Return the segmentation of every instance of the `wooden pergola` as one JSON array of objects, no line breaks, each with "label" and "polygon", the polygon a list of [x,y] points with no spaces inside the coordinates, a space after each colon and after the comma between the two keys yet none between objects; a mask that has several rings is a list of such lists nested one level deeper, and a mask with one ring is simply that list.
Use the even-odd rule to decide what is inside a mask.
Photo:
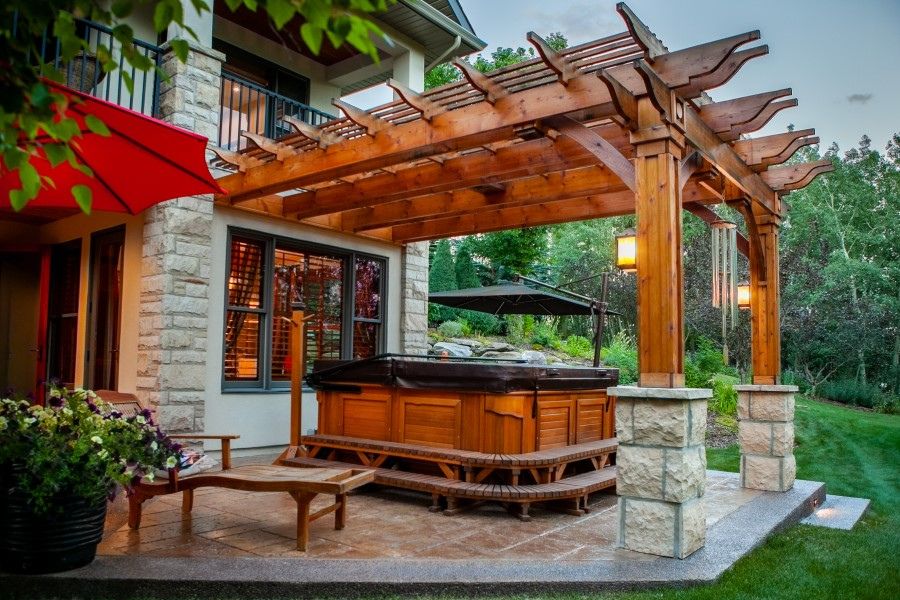
[{"label": "wooden pergola", "polygon": [[744,47],[760,38],[758,30],[669,53],[625,4],[617,5],[628,31],[555,52],[534,32],[527,35],[540,57],[483,75],[464,62],[455,62],[464,79],[420,94],[390,80],[398,99],[365,112],[339,100],[333,102],[346,116],[318,127],[285,117],[296,131],[276,141],[245,132],[250,147],[239,154],[217,150],[216,165],[235,171],[218,181],[229,193],[216,198],[217,204],[399,244],[456,236],[635,213],[637,218],[637,279],[640,385],[646,387],[684,387],[682,240],[682,208],[710,222],[718,217],[707,205],[725,202],[742,213],[748,229],[737,245],[749,258],[751,278],[753,380],[759,384],[777,384],[780,374],[779,281],[778,232],[783,213],[782,197],[833,168],[828,160],[779,167],[801,147],[819,142],[812,128],[750,139],[743,136],[761,128],[779,111],[796,105],[789,88],[713,103],[705,92],[727,82],[748,60],[767,54],[767,45]]}]

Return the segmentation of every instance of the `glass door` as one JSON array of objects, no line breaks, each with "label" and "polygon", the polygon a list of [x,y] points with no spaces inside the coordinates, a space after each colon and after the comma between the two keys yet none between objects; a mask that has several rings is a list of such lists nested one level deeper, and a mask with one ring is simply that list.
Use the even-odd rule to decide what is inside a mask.
[{"label": "glass door", "polygon": [[88,305],[87,351],[84,388],[116,390],[118,369],[124,242],[124,228],[117,229],[96,234],[91,239],[90,282]]}]

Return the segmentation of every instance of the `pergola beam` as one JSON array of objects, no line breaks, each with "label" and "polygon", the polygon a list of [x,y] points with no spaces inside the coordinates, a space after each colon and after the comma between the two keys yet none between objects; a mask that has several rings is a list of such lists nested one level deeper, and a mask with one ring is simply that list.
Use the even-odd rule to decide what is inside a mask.
[{"label": "pergola beam", "polygon": [[[565,84],[552,83],[521,90],[499,99],[492,105],[488,102],[477,102],[435,116],[431,122],[420,119],[396,125],[340,101],[335,103],[354,122],[365,128],[369,135],[344,140],[329,147],[327,154],[322,149],[310,149],[278,165],[270,163],[244,173],[236,173],[219,181],[235,200],[266,195],[406,162],[415,159],[473,147],[509,139],[516,127],[560,115],[568,115],[579,120],[614,117],[617,113],[606,84],[593,74],[579,74]],[[654,68],[663,81],[691,81],[697,73],[715,74],[720,66],[731,74],[741,66],[727,60],[735,48],[754,38],[745,35],[712,47],[705,45],[658,57]],[[630,66],[624,65],[608,70],[634,93],[644,94],[643,83]],[[676,59],[662,60],[677,54]]]},{"label": "pergola beam", "polygon": [[483,193],[468,189],[410,199],[348,211],[342,215],[344,229],[351,231],[361,231],[407,223],[416,223],[427,219],[444,218],[503,208],[512,205],[524,206],[536,203],[595,195],[612,190],[619,191],[625,188],[619,178],[603,166],[592,166],[520,179],[511,182],[501,192]]}]

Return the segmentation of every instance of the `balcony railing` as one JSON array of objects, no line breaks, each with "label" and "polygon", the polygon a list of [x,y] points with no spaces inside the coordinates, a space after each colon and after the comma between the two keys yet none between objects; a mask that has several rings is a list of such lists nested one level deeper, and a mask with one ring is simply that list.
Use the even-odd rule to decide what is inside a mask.
[{"label": "balcony railing", "polygon": [[223,148],[234,151],[247,147],[247,140],[240,135],[241,131],[246,131],[274,139],[280,138],[294,130],[283,118],[289,116],[313,125],[320,125],[335,118],[333,116],[290,98],[280,95],[257,84],[223,70],[221,78],[220,119],[218,145]]},{"label": "balcony railing", "polygon": [[[134,41],[135,51],[151,61],[154,66],[143,72],[131,66],[121,51],[121,45],[114,37],[111,29],[103,25],[83,19],[76,19],[76,33],[86,42],[88,50],[83,51],[67,62],[62,61],[60,40],[53,36],[50,28],[45,29],[38,42],[40,64],[39,68],[44,75],[48,66],[62,73],[64,83],[71,88],[148,115],[158,116],[159,100],[159,77],[157,69],[161,60],[161,50],[158,46],[139,40]],[[103,71],[96,55],[101,46],[117,63],[117,69],[108,74]],[[26,34],[16,31],[18,14],[13,16],[13,36]],[[129,91],[125,81],[129,77],[133,83],[133,90]]]}]

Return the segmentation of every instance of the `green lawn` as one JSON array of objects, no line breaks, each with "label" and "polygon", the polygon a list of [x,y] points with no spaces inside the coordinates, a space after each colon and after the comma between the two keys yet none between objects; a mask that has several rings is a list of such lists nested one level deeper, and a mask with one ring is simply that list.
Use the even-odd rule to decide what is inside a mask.
[{"label": "green lawn", "polygon": [[[900,446],[900,417],[859,411],[805,399],[798,399],[796,422],[798,478],[825,481],[830,493],[871,498],[872,506],[866,517],[851,532],[799,525],[769,539],[766,544],[741,560],[715,584],[678,590],[666,589],[647,592],[608,594],[593,597],[621,600],[704,600],[781,598],[790,599],[847,599],[864,598],[894,600],[900,598]],[[740,451],[734,446],[726,449],[708,449],[708,468],[738,472]],[[580,598],[577,594],[547,597]]]}]

